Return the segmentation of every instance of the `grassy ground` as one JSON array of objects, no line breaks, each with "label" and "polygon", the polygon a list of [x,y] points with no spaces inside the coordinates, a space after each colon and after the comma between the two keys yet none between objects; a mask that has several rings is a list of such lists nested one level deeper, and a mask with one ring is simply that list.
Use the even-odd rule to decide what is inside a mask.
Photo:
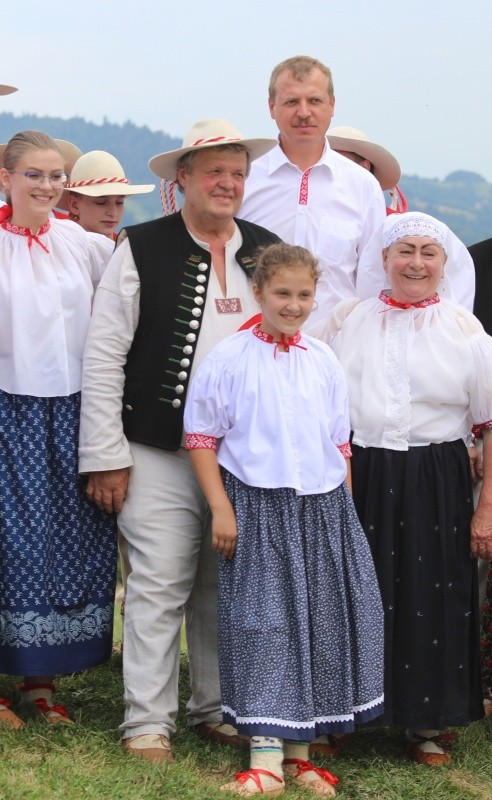
[{"label": "grassy ground", "polygon": [[[117,727],[123,718],[121,656],[116,651],[108,664],[80,675],[60,679],[56,699],[67,705],[78,724],[74,726],[49,726],[42,721],[30,719],[22,732],[0,727],[0,800],[197,800],[232,797],[219,792],[220,785],[232,779],[235,771],[245,769],[248,763],[248,751],[216,746],[201,740],[185,728],[184,707],[189,691],[187,676],[187,655],[183,652],[180,691],[182,700],[177,735],[172,742],[177,764],[162,767],[128,756],[122,751]],[[402,759],[401,732],[391,729],[359,732],[351,738],[351,743],[336,761],[318,760],[341,779],[338,796],[342,800],[492,800],[492,718],[472,725],[461,733],[451,768],[430,769]],[[15,696],[15,679],[0,678],[0,696]],[[311,796],[301,789],[288,788],[285,798],[306,798]]]}]

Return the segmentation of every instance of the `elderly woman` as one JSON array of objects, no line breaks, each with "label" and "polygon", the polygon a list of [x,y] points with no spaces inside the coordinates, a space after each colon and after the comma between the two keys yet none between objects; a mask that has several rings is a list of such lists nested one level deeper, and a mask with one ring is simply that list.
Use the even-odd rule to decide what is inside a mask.
[{"label": "elderly woman", "polygon": [[[44,133],[29,130],[15,135],[6,146],[0,176],[8,200],[0,211],[0,671],[10,675],[23,675],[23,709],[42,716],[50,724],[69,720],[66,710],[53,702],[53,676],[76,672],[101,663],[111,655],[116,546],[115,520],[89,502],[77,473],[77,457],[82,357],[90,317],[93,292],[113,248],[108,239],[88,234],[72,222],[50,218],[67,179],[65,161],[55,141]],[[23,728],[23,721],[10,708],[10,701],[0,698],[0,720],[14,728]]]},{"label": "elderly woman", "polygon": [[[492,341],[473,314],[438,295],[446,264],[447,227],[424,213],[408,213],[388,217],[382,229],[383,260],[391,288],[366,301],[351,299],[338,304],[329,319],[309,331],[330,343],[343,365],[348,380],[353,446],[352,468],[354,500],[371,547],[380,584],[385,612],[385,713],[382,722],[407,728],[407,754],[416,761],[432,766],[450,762],[449,749],[456,735],[439,733],[446,726],[462,726],[483,716],[481,689],[477,605],[477,556],[492,558]],[[466,444],[473,426],[484,433],[484,480],[477,508],[473,514],[470,465]]]}]

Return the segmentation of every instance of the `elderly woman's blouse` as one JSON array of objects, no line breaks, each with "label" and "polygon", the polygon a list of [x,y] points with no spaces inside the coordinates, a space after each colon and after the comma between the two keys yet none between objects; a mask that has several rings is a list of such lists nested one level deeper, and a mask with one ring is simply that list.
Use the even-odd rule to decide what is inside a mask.
[{"label": "elderly woman's blouse", "polygon": [[309,333],[329,343],[343,366],[348,382],[350,416],[354,443],[364,447],[378,447],[404,451],[410,447],[468,438],[473,425],[489,422],[492,418],[492,338],[485,333],[481,324],[469,311],[447,300],[427,301],[419,307],[401,308],[389,306],[384,295],[364,301],[353,299],[339,303],[327,320],[309,329]]},{"label": "elderly woman's blouse", "polygon": [[317,340],[302,336],[297,345],[291,345],[288,352],[282,352],[275,344],[261,339],[253,328],[230,336],[214,348],[201,364],[189,389],[184,418],[188,447],[215,447],[215,440],[220,439],[217,455],[219,464],[248,485],[263,488],[291,488],[301,495],[323,493],[336,489],[346,478],[346,462],[339,448],[348,453],[349,425],[346,382],[341,368],[328,347]]},{"label": "elderly woman's blouse", "polygon": [[113,245],[108,238],[97,234],[87,234],[78,224],[65,220],[50,219],[33,237],[27,229],[3,221],[0,225],[0,389],[8,393],[41,397],[67,396],[80,390],[82,356],[90,318],[92,298],[95,287],[113,250]]}]

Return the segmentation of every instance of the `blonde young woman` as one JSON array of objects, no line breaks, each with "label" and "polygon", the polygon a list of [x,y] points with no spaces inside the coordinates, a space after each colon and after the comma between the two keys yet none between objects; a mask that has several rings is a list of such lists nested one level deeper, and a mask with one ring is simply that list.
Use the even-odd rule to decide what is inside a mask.
[{"label": "blonde young woman", "polygon": [[69,216],[87,231],[104,235],[114,240],[124,212],[125,197],[151,192],[155,185],[131,185],[126,177],[120,162],[108,152],[96,150],[82,155],[74,164],[63,202],[69,210]]},{"label": "blonde young woman", "polygon": [[53,702],[53,676],[77,672],[105,661],[111,654],[116,554],[115,520],[89,502],[77,473],[77,457],[82,355],[89,323],[93,293],[113,248],[104,238],[92,236],[70,221],[50,217],[66,182],[65,161],[55,141],[44,133],[28,131],[15,135],[6,146],[0,176],[8,200],[0,211],[0,671],[7,675],[23,676],[19,716],[12,711],[10,700],[0,698],[0,721],[21,729],[25,712],[38,714],[51,724],[70,720],[67,710]]}]

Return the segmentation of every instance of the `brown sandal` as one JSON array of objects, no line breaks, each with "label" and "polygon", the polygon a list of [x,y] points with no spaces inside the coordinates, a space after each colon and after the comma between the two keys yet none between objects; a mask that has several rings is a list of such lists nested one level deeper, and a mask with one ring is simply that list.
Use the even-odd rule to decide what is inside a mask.
[{"label": "brown sandal", "polygon": [[346,747],[350,738],[349,734],[344,734],[339,737],[335,736],[332,734],[325,734],[327,742],[319,741],[316,739],[311,742],[309,746],[309,755],[311,756],[316,753],[326,756],[339,756],[340,751]]},{"label": "brown sandal", "polygon": [[[425,737],[415,733],[413,735],[413,741],[407,743],[406,748],[407,757],[421,764],[433,767],[438,766],[451,765],[452,758],[449,752],[452,749],[458,738],[457,732],[451,732],[429,737]],[[427,742],[432,742],[445,752],[439,753],[427,752],[421,749],[421,745]]]},{"label": "brown sandal", "polygon": [[[319,768],[314,765],[308,760],[293,758],[283,760],[283,766],[293,766],[297,767],[297,772],[289,774],[296,782],[304,788],[319,796],[335,796],[336,793],[333,787],[339,783],[339,779],[326,769]],[[319,780],[313,779],[308,776],[309,773],[314,773]]]},{"label": "brown sandal", "polygon": [[[51,699],[56,690],[54,684],[22,684],[17,687],[24,696],[23,702],[28,707],[32,708],[36,713],[44,718],[48,723],[53,725],[61,723],[66,724],[74,724],[68,712],[64,706],[60,704],[51,704]],[[27,693],[32,693],[34,692],[40,696],[26,698]]]},{"label": "brown sandal", "polygon": [[[221,786],[221,791],[227,791],[239,795],[248,797],[260,793],[274,797],[279,796],[284,793],[285,785],[284,780],[270,771],[263,769],[255,769],[253,768],[246,772],[236,773],[234,782]],[[272,778],[280,784],[280,786],[274,786],[270,788],[264,788],[261,783],[260,775],[264,775]],[[248,791],[244,785],[250,779],[258,786],[258,791]]]},{"label": "brown sandal", "polygon": [[12,703],[4,698],[0,697],[0,723],[2,723],[13,729],[17,729],[18,730],[24,728],[24,723],[11,709]]}]

